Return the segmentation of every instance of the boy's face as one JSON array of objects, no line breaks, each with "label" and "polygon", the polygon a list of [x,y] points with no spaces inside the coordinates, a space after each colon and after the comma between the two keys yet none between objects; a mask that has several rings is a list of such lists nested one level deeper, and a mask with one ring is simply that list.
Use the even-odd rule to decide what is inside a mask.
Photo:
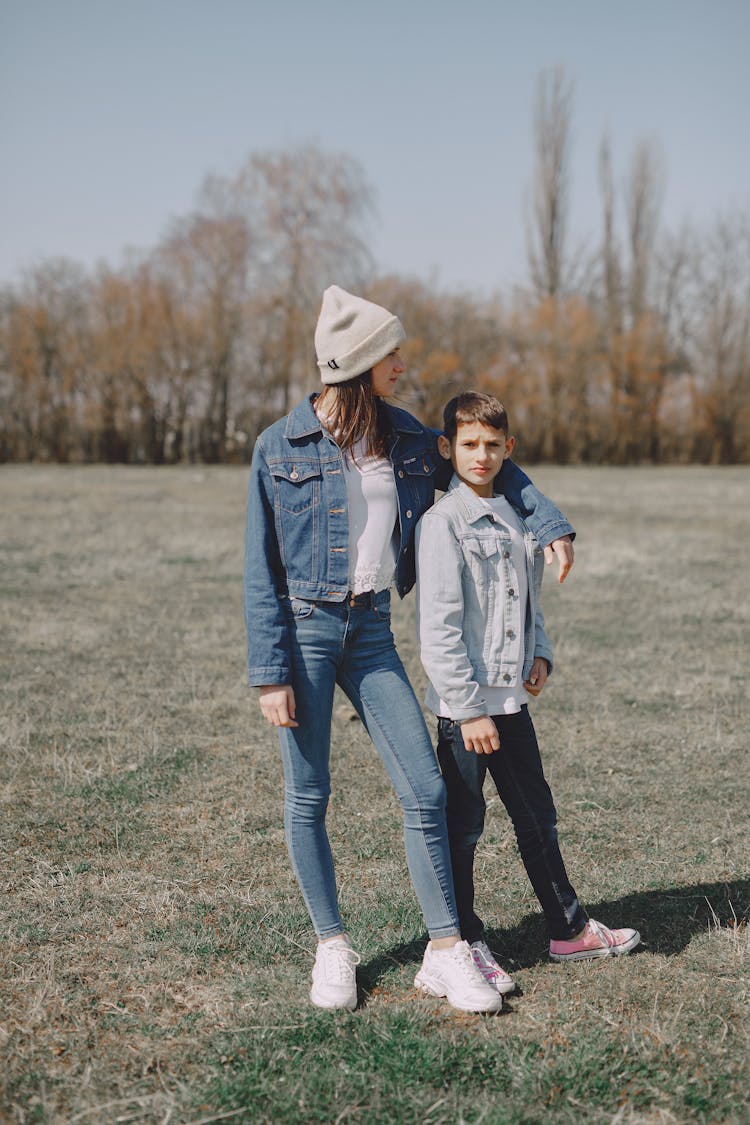
[{"label": "boy's face", "polygon": [[507,435],[502,431],[478,422],[459,423],[455,437],[450,441],[443,435],[438,440],[439,450],[443,457],[450,459],[459,478],[480,497],[491,497],[493,493],[493,483],[505,460],[510,457],[515,444],[515,438]]}]

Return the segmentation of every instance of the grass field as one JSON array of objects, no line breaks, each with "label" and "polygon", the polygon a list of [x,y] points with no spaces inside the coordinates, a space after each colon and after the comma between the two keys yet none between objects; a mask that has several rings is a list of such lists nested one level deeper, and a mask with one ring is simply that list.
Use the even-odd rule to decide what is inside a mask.
[{"label": "grass field", "polygon": [[[479,861],[478,898],[494,947],[523,989],[497,1018],[460,1015],[412,989],[426,936],[405,869],[397,802],[361,726],[337,707],[330,830],[348,930],[361,954],[362,1003],[355,1013],[326,1014],[307,1001],[314,942],[286,857],[282,826],[282,787],[275,739],[245,682],[241,579],[245,470],[7,467],[0,470],[0,618],[2,909],[0,920],[0,1120],[14,1122],[197,1122],[465,1123],[750,1121],[748,746],[746,671],[749,612],[750,472],[746,469],[537,469],[534,478],[569,513],[579,532],[576,568],[563,588],[547,577],[544,611],[556,651],[556,672],[533,711],[559,813],[562,847],[575,885],[592,913],[606,923],[638,926],[645,940],[636,955],[609,962],[556,966],[546,960],[544,927],[497,800],[492,801]],[[418,690],[424,685],[413,635],[413,598],[393,614],[401,651]]]}]

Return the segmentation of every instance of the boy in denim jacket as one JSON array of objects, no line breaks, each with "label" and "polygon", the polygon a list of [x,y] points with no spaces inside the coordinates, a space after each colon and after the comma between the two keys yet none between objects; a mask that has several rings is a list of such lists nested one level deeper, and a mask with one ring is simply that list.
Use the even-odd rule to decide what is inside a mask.
[{"label": "boy in denim jacket", "polygon": [[483,941],[484,925],[474,909],[473,865],[476,845],[482,833],[486,808],[482,788],[488,769],[511,818],[521,857],[550,929],[550,957],[559,962],[628,953],[641,939],[634,929],[611,930],[587,916],[569,880],[558,845],[555,807],[544,773],[527,701],[540,693],[552,669],[552,653],[539,601],[545,560],[536,539],[504,497],[494,495],[493,482],[515,446],[503,405],[490,395],[469,391],[452,399],[444,409],[444,435],[438,439],[440,455],[451,460],[455,471],[447,493],[422,517],[417,532],[417,612],[422,661],[430,681],[425,703],[438,717],[438,758],[447,789],[448,833],[461,932],[484,976],[502,994],[513,990],[514,984]]}]

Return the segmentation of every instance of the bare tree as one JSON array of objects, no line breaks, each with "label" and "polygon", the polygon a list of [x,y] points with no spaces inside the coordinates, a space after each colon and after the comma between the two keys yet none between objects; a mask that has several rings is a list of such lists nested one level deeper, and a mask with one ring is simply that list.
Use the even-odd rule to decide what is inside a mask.
[{"label": "bare tree", "polygon": [[537,85],[533,124],[535,148],[535,166],[531,223],[527,230],[527,245],[530,273],[534,289],[539,299],[560,297],[566,285],[566,250],[569,204],[569,164],[573,85],[562,67],[541,72]]},{"label": "bare tree", "polygon": [[[606,135],[601,142],[599,157],[599,177],[602,200],[602,238],[600,260],[601,293],[599,301],[605,347],[608,359],[610,411],[607,443],[609,459],[622,463],[634,462],[646,457],[658,461],[660,453],[659,435],[661,403],[673,360],[666,320],[674,293],[676,264],[659,261],[658,218],[662,181],[660,153],[653,142],[641,140],[636,146],[624,188],[627,256],[623,251],[617,233],[617,213],[610,143]],[[666,289],[660,290],[660,282],[666,281]]]},{"label": "bare tree", "polygon": [[509,307],[396,275],[373,280],[365,235],[372,201],[360,167],[349,158],[310,146],[250,157],[237,176],[207,180],[196,212],[176,222],[153,252],[120,270],[102,269],[92,278],[70,261],[45,262],[0,292],[0,460],[142,460],[157,463],[195,457],[210,461],[246,458],[259,431],[318,379],[311,342],[322,289],[335,281],[398,311],[407,329],[405,404],[438,425],[443,401],[468,384],[508,397],[525,458],[622,463],[680,457],[719,463],[750,460],[750,222],[745,214],[723,218],[707,233],[659,231],[662,161],[652,141],[637,144],[624,182],[616,192],[611,146],[605,137],[598,154],[603,227],[593,283],[586,282],[567,242],[571,84],[559,69],[540,76],[534,122],[537,160],[528,256],[534,288]]},{"label": "bare tree", "polygon": [[657,246],[658,219],[661,201],[663,178],[660,153],[654,141],[641,139],[635,147],[625,193],[627,213],[630,256],[629,299],[629,311],[631,322],[635,322],[645,309],[649,300],[649,285],[651,281]]},{"label": "bare tree", "polygon": [[697,453],[702,459],[724,464],[747,459],[750,454],[750,222],[746,216],[735,215],[720,219],[699,246],[694,265],[694,284],[691,315],[696,408],[702,431],[698,438]]},{"label": "bare tree", "polygon": [[[535,431],[542,416],[544,440],[536,451],[545,458],[562,461],[588,455],[589,431],[585,372],[570,365],[571,356],[595,348],[597,342],[590,340],[590,319],[579,300],[573,300],[574,277],[581,265],[569,254],[568,227],[570,197],[570,159],[573,83],[562,67],[543,71],[538,78],[533,121],[535,156],[531,222],[527,231],[528,260],[536,304],[519,310],[513,318],[514,352],[535,366],[529,374],[535,389],[533,394],[536,417],[529,430]],[[580,428],[580,434],[574,434],[574,425]]]},{"label": "bare tree", "polygon": [[312,331],[323,288],[332,283],[361,289],[370,274],[371,262],[365,239],[366,223],[372,209],[372,196],[359,163],[347,155],[326,153],[314,145],[252,156],[233,179],[210,178],[203,189],[202,206],[205,213],[241,216],[253,240],[253,254],[249,262],[248,290],[251,296],[256,350],[263,358],[265,393],[277,391],[282,412],[290,408],[292,392],[296,393],[317,379],[312,346]]},{"label": "bare tree", "polygon": [[6,292],[3,313],[3,339],[0,355],[9,378],[6,394],[6,443],[10,442],[11,429],[17,454],[26,459],[65,461],[80,454],[80,407],[87,352],[87,285],[83,269],[68,260],[56,259],[41,264],[27,272],[15,293]]},{"label": "bare tree", "polygon": [[599,179],[602,198],[603,224],[603,233],[601,253],[607,338],[611,348],[613,341],[619,337],[623,327],[623,288],[621,250],[617,238],[615,212],[615,195],[611,148],[609,138],[605,135],[602,139],[599,152]]},{"label": "bare tree", "polygon": [[414,410],[424,421],[437,426],[442,425],[442,407],[449,398],[463,389],[481,386],[493,365],[500,346],[502,324],[498,302],[481,301],[466,293],[440,291],[434,283],[396,275],[390,275],[377,280],[365,293],[371,299],[397,312],[407,332],[407,339],[401,351],[407,365],[406,375],[399,387],[399,399],[407,409]]},{"label": "bare tree", "polygon": [[509,344],[500,356],[494,373],[496,392],[502,398],[507,392],[525,457],[563,463],[594,460],[598,451],[594,420],[601,409],[599,389],[602,371],[601,333],[594,311],[583,298],[572,294],[563,300],[518,300],[508,320],[505,334]]},{"label": "bare tree", "polygon": [[[93,347],[93,362],[87,378],[86,412],[90,439],[90,457],[107,462],[127,462],[137,459],[139,443],[138,421],[147,405],[138,389],[142,384],[144,341],[142,309],[148,308],[136,276],[102,268],[91,287],[90,307]],[[143,458],[150,458],[154,450],[148,445],[143,451]],[[153,414],[149,405],[147,415]]]},{"label": "bare tree", "polygon": [[164,340],[165,355],[171,375],[171,387],[180,396],[180,412],[184,421],[187,404],[185,379],[199,371],[203,382],[198,444],[199,457],[208,462],[224,461],[229,425],[231,388],[236,375],[247,300],[247,279],[251,259],[252,237],[246,221],[238,215],[211,216],[196,214],[174,225],[169,238],[162,244],[154,258],[154,266],[160,280],[166,333]]}]

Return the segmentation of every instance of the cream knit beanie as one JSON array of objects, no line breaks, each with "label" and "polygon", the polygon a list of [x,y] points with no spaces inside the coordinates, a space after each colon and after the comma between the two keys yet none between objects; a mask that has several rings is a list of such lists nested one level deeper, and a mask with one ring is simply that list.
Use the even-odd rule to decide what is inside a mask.
[{"label": "cream knit beanie", "polygon": [[398,318],[381,306],[354,295],[335,285],[325,290],[315,333],[315,347],[323,384],[339,384],[362,374],[385,357],[405,339],[405,332]]}]

